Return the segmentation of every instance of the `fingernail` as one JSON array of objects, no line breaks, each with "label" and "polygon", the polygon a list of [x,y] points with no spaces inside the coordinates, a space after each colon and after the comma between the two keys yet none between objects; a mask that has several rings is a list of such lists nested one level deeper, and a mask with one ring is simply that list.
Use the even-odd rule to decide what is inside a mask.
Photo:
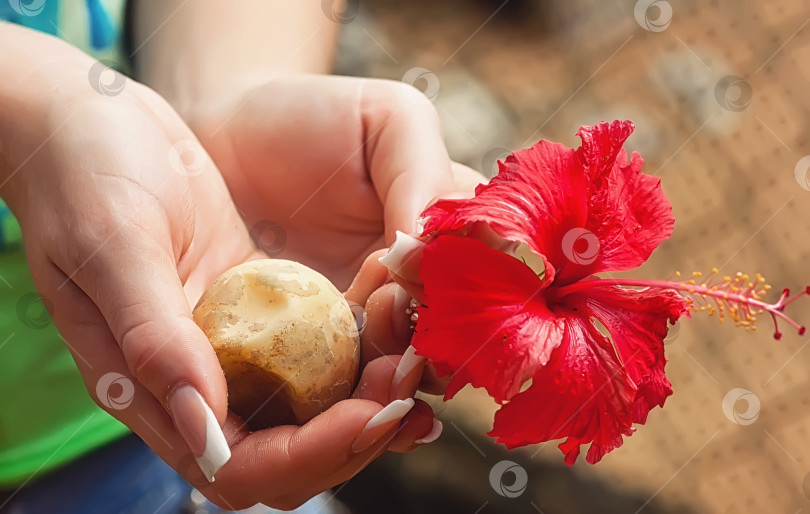
[{"label": "fingernail", "polygon": [[188,384],[179,385],[172,393],[169,402],[169,406],[172,418],[176,427],[192,451],[199,466],[209,482],[214,482],[214,475],[231,458],[231,453],[223,432],[213,412],[201,395],[194,387]]},{"label": "fingernail", "polygon": [[410,389],[413,385],[410,380],[417,371],[421,373],[421,367],[425,360],[425,357],[416,355],[414,346],[409,346],[400,360],[395,371],[392,381],[391,389],[392,399],[402,399],[410,396]]},{"label": "fingernail", "polygon": [[395,274],[401,274],[399,271],[405,261],[406,257],[412,252],[426,244],[417,239],[397,230],[395,241],[387,254],[379,258],[379,261]]},{"label": "fingernail", "polygon": [[443,428],[442,422],[437,419],[434,419],[432,428],[430,432],[420,439],[413,441],[417,444],[427,444],[433,442],[438,439],[442,432]]},{"label": "fingernail", "polygon": [[414,399],[410,398],[405,400],[394,400],[386,406],[372,418],[368,421],[364,428],[355,440],[352,446],[353,453],[361,453],[373,446],[376,442],[392,428],[399,423],[404,416],[412,409],[415,404]]},{"label": "fingernail", "polygon": [[426,217],[422,217],[418,219],[417,218],[415,225],[416,227],[415,232],[420,235],[424,232],[424,228],[428,220],[428,218]]}]

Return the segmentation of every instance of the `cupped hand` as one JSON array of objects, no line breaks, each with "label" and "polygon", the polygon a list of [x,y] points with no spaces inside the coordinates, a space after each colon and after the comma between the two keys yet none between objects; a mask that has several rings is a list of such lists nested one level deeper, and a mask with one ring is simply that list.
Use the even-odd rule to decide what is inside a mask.
[{"label": "cupped hand", "polygon": [[[439,197],[467,197],[486,178],[469,168],[450,160],[445,147],[437,113],[431,102],[413,86],[393,81],[342,77],[297,75],[278,77],[207,102],[197,102],[198,107],[186,117],[222,172],[237,205],[259,246],[271,255],[303,262],[324,274],[342,288],[351,281],[364,258],[374,250],[392,245],[396,231],[414,234],[420,213]],[[391,320],[391,324],[373,323],[364,333],[365,363],[382,355],[402,354],[408,346],[411,333],[406,309],[410,298],[390,282],[373,293],[365,307],[370,317]],[[446,380],[437,380],[430,366],[421,388],[432,393],[440,393]]]},{"label": "cupped hand", "polygon": [[367,254],[393,243],[395,232],[414,233],[419,215],[432,198],[458,191],[471,191],[484,177],[451,161],[447,153],[436,111],[428,99],[414,87],[395,81],[341,77],[296,75],[279,77],[200,105],[188,118],[191,126],[220,169],[238,207],[256,239],[268,253],[304,263],[326,275],[341,289],[349,285]]},{"label": "cupped hand", "polygon": [[[20,143],[6,154],[5,198],[21,222],[32,275],[83,376],[90,395],[104,409],[135,431],[155,452],[220,506],[239,509],[259,502],[282,507],[296,506],[315,494],[348,479],[386,449],[405,451],[415,447],[414,442],[434,431],[432,411],[424,403],[407,400],[417,388],[412,375],[396,378],[399,356],[374,360],[365,367],[354,398],[337,404],[302,427],[289,426],[248,433],[237,416],[228,413],[224,377],[208,341],[191,319],[191,307],[217,275],[237,264],[262,256],[251,244],[250,237],[218,171],[193,134],[171,108],[152,91],[130,80],[120,95],[72,94],[46,106],[14,136]],[[302,238],[315,237],[332,223],[348,221],[306,218],[290,247],[316,250]],[[337,273],[376,246],[363,235],[340,249],[341,263],[330,269]],[[377,278],[346,293],[356,303],[365,304],[369,293],[382,285]],[[212,461],[207,451],[217,440],[220,425],[230,446]],[[276,192],[284,199],[286,187],[299,192],[295,175]],[[216,483],[200,480],[199,461],[209,476],[216,473]],[[375,224],[368,213],[358,224]],[[371,277],[384,277],[385,272],[371,270]],[[216,422],[206,425],[206,410]],[[230,460],[217,470],[230,452]],[[357,224],[344,231],[351,235]]]},{"label": "cupped hand", "polygon": [[[484,176],[448,158],[438,116],[431,102],[413,86],[394,81],[343,77],[298,75],[278,77],[207,102],[200,102],[186,117],[222,173],[237,205],[259,247],[270,255],[302,262],[326,275],[341,288],[349,284],[369,252],[392,245],[396,232],[415,233],[420,212],[439,197],[470,196],[477,185],[485,181]],[[364,334],[364,363],[384,355],[402,354],[408,346],[411,333],[406,309],[410,298],[390,282],[372,294],[365,308],[370,318],[392,320],[388,323],[372,323]],[[437,380],[430,366],[420,389],[433,393],[441,392],[446,380]]]}]

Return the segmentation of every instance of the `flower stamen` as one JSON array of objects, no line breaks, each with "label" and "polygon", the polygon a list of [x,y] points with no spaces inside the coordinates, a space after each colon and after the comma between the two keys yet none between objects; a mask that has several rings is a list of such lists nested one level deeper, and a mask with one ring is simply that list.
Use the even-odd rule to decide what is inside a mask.
[{"label": "flower stamen", "polygon": [[[641,287],[674,290],[689,300],[688,309],[697,312],[708,312],[709,317],[716,315],[721,322],[727,317],[734,321],[735,326],[744,327],[746,331],[757,331],[755,323],[760,315],[768,312],[774,323],[774,339],[781,339],[783,334],[779,331],[778,323],[779,319],[795,328],[799,335],[804,335],[807,329],[783,313],[786,307],[803,296],[810,296],[810,286],[805,287],[801,292],[791,296],[789,289],[784,289],[778,300],[773,303],[766,303],[763,298],[771,288],[759,272],[752,277],[739,271],[733,276],[717,278],[718,270],[714,267],[706,279],[702,279],[702,272],[694,272],[687,280],[684,276],[679,280],[598,279],[583,280],[558,289],[558,298],[588,288],[609,284],[626,287]],[[681,273],[676,271],[676,277],[681,277]]]}]

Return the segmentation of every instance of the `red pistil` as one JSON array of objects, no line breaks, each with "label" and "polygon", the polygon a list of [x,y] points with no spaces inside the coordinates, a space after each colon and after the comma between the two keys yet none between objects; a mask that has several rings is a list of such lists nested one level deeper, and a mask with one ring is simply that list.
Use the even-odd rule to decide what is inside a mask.
[{"label": "red pistil", "polygon": [[[602,287],[609,285],[637,288],[651,288],[676,291],[690,300],[689,308],[694,311],[708,311],[710,316],[716,313],[721,321],[727,315],[734,320],[736,326],[743,326],[747,331],[756,330],[755,322],[758,314],[768,313],[772,317],[775,329],[774,338],[779,339],[783,336],[778,327],[778,317],[796,329],[799,335],[805,335],[806,328],[787,316],[784,311],[787,306],[802,296],[810,296],[810,286],[805,287],[801,292],[791,297],[789,289],[784,289],[778,301],[771,303],[762,302],[762,297],[770,288],[758,273],[750,283],[748,275],[738,273],[733,277],[725,277],[721,280],[713,280],[717,272],[716,267],[709,279],[697,284],[694,278],[687,281],[624,279],[596,279],[582,280],[558,289],[555,296],[559,298],[575,292],[586,290],[593,287]],[[694,272],[693,277],[700,277],[702,273]]]}]

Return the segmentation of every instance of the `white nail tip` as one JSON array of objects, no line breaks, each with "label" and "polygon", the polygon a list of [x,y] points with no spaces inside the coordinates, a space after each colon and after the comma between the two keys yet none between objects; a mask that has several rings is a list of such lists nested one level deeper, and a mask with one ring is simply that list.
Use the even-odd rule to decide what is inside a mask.
[{"label": "white nail tip", "polygon": [[366,430],[380,426],[402,418],[412,409],[415,404],[414,399],[410,398],[405,400],[394,400],[386,406],[372,418],[368,422],[364,428]]},{"label": "white nail tip", "polygon": [[199,466],[205,476],[209,482],[215,482],[214,476],[219,470],[231,458],[231,452],[224,435],[211,408],[203,401],[205,411],[206,435],[206,443],[203,455],[196,459]]},{"label": "white nail tip", "polygon": [[414,346],[409,346],[403,355],[396,368],[392,385],[395,390],[405,377],[418,366],[425,361],[425,357],[416,355]]},{"label": "white nail tip", "polygon": [[417,444],[427,444],[433,442],[438,439],[441,434],[443,430],[443,425],[441,421],[434,419],[432,429],[428,434],[423,437],[419,439],[414,441]]},{"label": "white nail tip", "polygon": [[379,262],[386,266],[390,270],[396,273],[402,265],[407,255],[426,244],[417,239],[397,230],[395,242],[387,254],[379,258]]},{"label": "white nail tip", "polygon": [[424,217],[422,218],[417,219],[416,224],[416,228],[415,230],[417,234],[421,235],[428,220],[428,217]]}]

